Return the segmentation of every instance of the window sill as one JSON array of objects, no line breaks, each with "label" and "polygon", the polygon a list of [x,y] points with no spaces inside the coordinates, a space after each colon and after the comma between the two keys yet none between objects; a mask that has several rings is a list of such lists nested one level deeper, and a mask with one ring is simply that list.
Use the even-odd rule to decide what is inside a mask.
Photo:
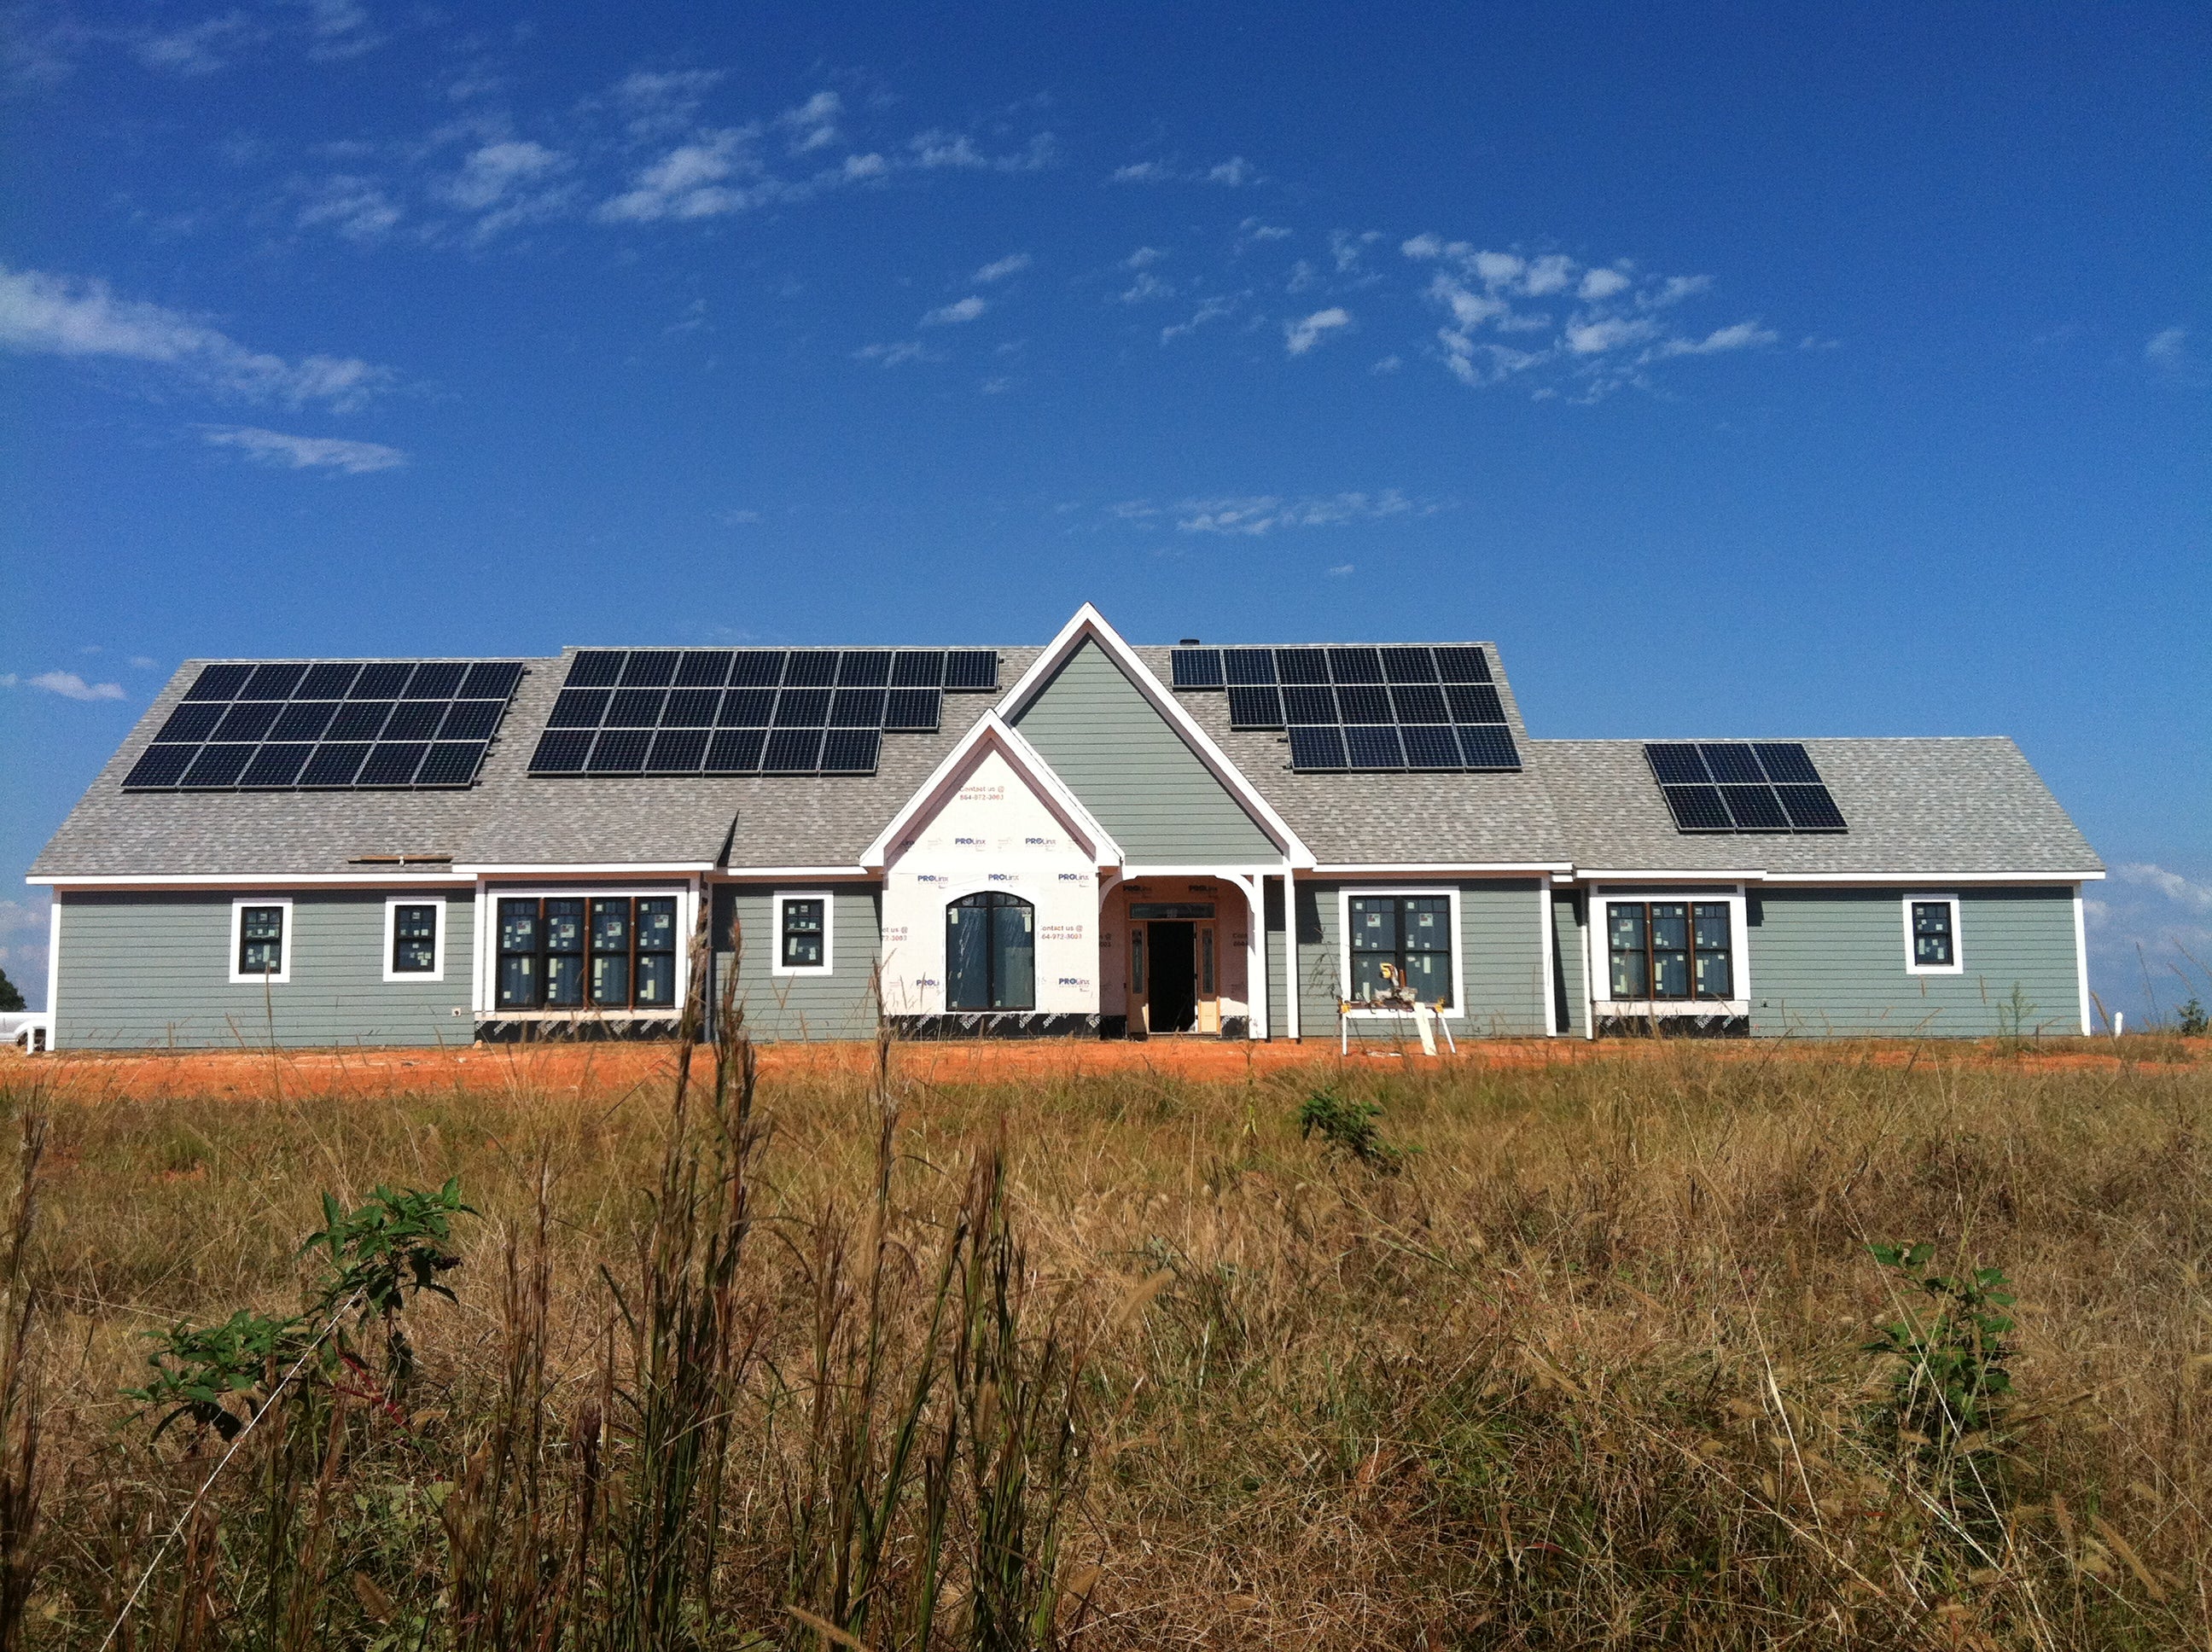
[{"label": "window sill", "polygon": [[1747,999],[1726,999],[1664,1000],[1596,1000],[1592,1007],[1596,1016],[1620,1018],[1664,1017],[1673,1016],[1712,1017],[1717,1016],[1741,1017],[1749,1014],[1750,1004]]},{"label": "window sill", "polygon": [[[1410,1009],[1361,1006],[1340,1010],[1340,1014],[1346,1019],[1413,1019],[1415,1012]],[[1433,1010],[1430,1012],[1447,1020],[1461,1020],[1464,1018],[1464,1011],[1458,1008],[1449,1008],[1440,1011]]]},{"label": "window sill", "polygon": [[682,1015],[681,1005],[632,1009],[617,1009],[587,1006],[574,1008],[524,1008],[496,1005],[476,1011],[478,1019],[571,1021],[596,1020],[665,1020]]}]

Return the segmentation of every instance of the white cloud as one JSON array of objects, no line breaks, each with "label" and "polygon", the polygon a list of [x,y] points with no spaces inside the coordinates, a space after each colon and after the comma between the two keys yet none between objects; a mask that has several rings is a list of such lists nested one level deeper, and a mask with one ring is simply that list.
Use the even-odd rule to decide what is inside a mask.
[{"label": "white cloud", "polygon": [[23,677],[13,673],[0,674],[0,687],[10,688],[21,687],[36,689],[80,701],[120,701],[125,697],[121,685],[112,683],[88,683],[76,671],[50,671]]},{"label": "white cloud", "polygon": [[975,320],[989,308],[988,301],[979,295],[971,295],[961,300],[930,311],[921,319],[921,325],[956,325]]},{"label": "white cloud", "polygon": [[1615,295],[1632,285],[1631,276],[1618,269],[1594,268],[1584,274],[1577,295],[1584,302],[1600,301]]},{"label": "white cloud", "polygon": [[1332,577],[1346,577],[1356,572],[1356,565],[1349,562],[1332,566],[1327,569],[1327,574]]},{"label": "white cloud", "polygon": [[390,385],[391,373],[361,360],[312,354],[295,361],[246,348],[220,331],[176,311],[143,301],[116,298],[105,283],[0,267],[0,348],[28,353],[131,361],[160,366],[217,393],[295,406],[318,402],[338,411],[356,406]]},{"label": "white cloud", "polygon": [[1294,232],[1287,227],[1270,225],[1255,216],[1244,219],[1238,227],[1239,248],[1249,244],[1271,241],[1290,238]]},{"label": "white cloud", "polygon": [[201,426],[202,438],[210,445],[237,448],[258,463],[295,470],[322,470],[355,475],[399,468],[407,463],[406,454],[393,447],[370,442],[296,435],[246,426]]},{"label": "white cloud", "polygon": [[1567,349],[1577,356],[1600,354],[1649,338],[1656,328],[1649,319],[1609,317],[1568,325],[1562,337]]},{"label": "white cloud", "polygon": [[2212,914],[2212,884],[2197,882],[2152,863],[2129,863],[2113,868],[2118,877],[2133,884],[2153,889],[2188,910],[2201,914]]},{"label": "white cloud", "polygon": [[981,381],[979,387],[981,394],[995,395],[1005,393],[1012,388],[1014,381],[1010,376],[1000,375]]},{"label": "white cloud", "polygon": [[778,116],[778,125],[793,133],[789,145],[791,154],[804,155],[835,143],[841,135],[836,123],[843,109],[842,100],[835,91],[825,90],[816,93],[805,103]]},{"label": "white cloud", "polygon": [[1242,156],[1234,156],[1209,168],[1205,175],[1205,181],[1232,187],[1241,186],[1257,180],[1256,170]]},{"label": "white cloud", "polygon": [[1214,295],[1203,300],[1188,321],[1164,326],[1159,340],[1164,346],[1176,337],[1191,333],[1202,325],[1232,313],[1240,301],[1237,298],[1224,295]]},{"label": "white cloud", "polygon": [[847,156],[841,169],[842,176],[848,181],[862,181],[886,176],[890,169],[889,163],[882,155],[872,152]]},{"label": "white cloud", "polygon": [[1444,250],[1444,244],[1440,237],[1432,233],[1425,233],[1409,238],[1401,243],[1401,252],[1407,258],[1419,260],[1431,259],[1440,257]]},{"label": "white cloud", "polygon": [[1307,353],[1330,331],[1349,326],[1352,318],[1342,307],[1332,307],[1315,313],[1300,320],[1285,323],[1286,353],[1294,356]]},{"label": "white cloud", "polygon": [[[1280,529],[1328,526],[1402,516],[1433,514],[1445,507],[1439,503],[1415,501],[1395,489],[1375,494],[1355,491],[1289,499],[1276,495],[1184,500],[1175,507],[1176,528],[1185,532],[1256,538]],[[1121,506],[1115,513],[1128,517],[1135,507]]]},{"label": "white cloud", "polygon": [[2160,366],[2175,366],[2182,362],[2188,333],[2185,328],[2174,326],[2160,330],[2146,343],[2143,353],[2145,359]]},{"label": "white cloud", "polygon": [[698,141],[678,146],[635,175],[632,189],[602,203],[598,216],[607,222],[653,222],[665,219],[688,220],[732,213],[758,203],[758,197],[726,181],[740,173],[756,177],[761,169],[750,149],[757,130],[749,126],[703,133]]},{"label": "white cloud", "polygon": [[911,361],[936,360],[919,341],[902,341],[897,343],[871,344],[853,352],[854,360],[878,361],[887,368]]},{"label": "white cloud", "polygon": [[134,655],[130,658],[128,664],[136,669],[155,669],[159,662],[150,657],[141,655]]},{"label": "white cloud", "polygon": [[1171,170],[1163,163],[1155,160],[1126,165],[1116,168],[1110,176],[1110,181],[1122,183],[1160,181],[1173,176]]},{"label": "white cloud", "polygon": [[1713,354],[1775,343],[1778,335],[1755,322],[1747,320],[1716,330],[1701,340],[1677,338],[1668,340],[1656,352],[1662,356]]},{"label": "white cloud", "polygon": [[746,508],[736,508],[720,513],[717,519],[725,525],[746,525],[757,524],[763,519],[763,514],[759,510]]},{"label": "white cloud", "polygon": [[1488,251],[1474,253],[1472,262],[1474,270],[1486,285],[1493,288],[1510,284],[1522,276],[1528,267],[1524,260],[1516,255]]},{"label": "white cloud", "polygon": [[1148,246],[1141,246],[1122,262],[1122,267],[1133,270],[1141,270],[1165,258],[1169,255],[1164,250]]},{"label": "white cloud", "polygon": [[907,145],[911,164],[923,169],[955,168],[1018,173],[1042,170],[1053,165],[1056,158],[1055,143],[1050,132],[1036,134],[1023,149],[997,155],[987,155],[967,136],[934,129],[915,136]]},{"label": "white cloud", "polygon": [[1120,301],[1129,305],[1172,297],[1176,290],[1173,285],[1152,274],[1149,270],[1139,270],[1132,284],[1118,295]]},{"label": "white cloud", "polygon": [[484,211],[499,204],[514,190],[564,168],[568,164],[565,156],[533,141],[505,141],[483,145],[467,156],[459,173],[445,185],[441,193],[453,204],[469,211]]},{"label": "white cloud", "polygon": [[131,47],[141,64],[149,68],[195,77],[217,72],[228,64],[225,48],[259,35],[245,12],[234,10],[178,30],[141,35]]},{"label": "white cloud", "polygon": [[992,283],[1030,268],[1033,261],[1030,254],[1024,252],[1014,253],[986,264],[976,270],[972,280],[980,284]]},{"label": "white cloud", "polygon": [[1376,374],[1387,374],[1397,372],[1402,365],[1401,358],[1395,353],[1377,360],[1370,368],[1370,372]]},{"label": "white cloud", "polygon": [[320,61],[341,60],[362,55],[382,42],[370,32],[368,13],[356,0],[303,0],[308,17],[311,40],[308,51],[310,58]]},{"label": "white cloud", "polygon": [[313,197],[301,210],[296,222],[301,228],[327,227],[356,243],[365,246],[380,241],[398,223],[404,213],[373,180],[342,173],[326,179],[316,187]]},{"label": "white cloud", "polygon": [[1669,276],[1654,291],[1639,297],[1638,302],[1650,308],[1666,307],[1708,291],[1712,282],[1710,276]]},{"label": "white cloud", "polygon": [[657,73],[637,70],[618,83],[611,94],[616,106],[628,114],[630,136],[641,140],[672,135],[690,125],[706,94],[724,78],[720,70],[695,70]]}]

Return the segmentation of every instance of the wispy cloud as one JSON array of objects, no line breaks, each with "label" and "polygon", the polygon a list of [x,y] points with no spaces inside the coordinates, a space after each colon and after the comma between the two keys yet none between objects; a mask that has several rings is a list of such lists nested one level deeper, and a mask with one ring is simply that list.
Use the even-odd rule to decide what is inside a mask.
[{"label": "wispy cloud", "polygon": [[910,362],[933,361],[941,359],[933,355],[917,340],[866,345],[853,352],[853,360],[876,361],[887,368]]},{"label": "wispy cloud", "polygon": [[1288,498],[1273,495],[1182,500],[1170,513],[1176,527],[1182,532],[1257,538],[1281,530],[1332,526],[1394,518],[1432,516],[1446,507],[1441,502],[1416,501],[1393,489],[1376,493],[1351,492]]},{"label": "wispy cloud", "polygon": [[977,319],[989,308],[988,301],[979,295],[970,295],[958,301],[932,310],[922,317],[921,324],[925,326],[963,324]]},{"label": "wispy cloud", "polygon": [[1234,313],[1241,301],[1241,295],[1212,295],[1203,300],[1188,321],[1167,325],[1161,330],[1160,341],[1163,346],[1177,337],[1189,334],[1210,322],[1224,318]]},{"label": "wispy cloud", "polygon": [[763,170],[752,148],[759,131],[755,126],[704,132],[696,141],[678,145],[635,174],[630,188],[605,202],[598,210],[599,218],[610,222],[652,222],[665,219],[690,220],[735,212],[758,203],[762,197],[732,182],[735,179],[757,177]]},{"label": "wispy cloud", "polygon": [[2159,367],[2172,367],[2180,366],[2185,361],[2188,336],[2187,329],[2179,326],[2171,326],[2157,331],[2145,344],[2143,351],[2144,359]]},{"label": "wispy cloud", "polygon": [[1024,252],[1014,253],[981,266],[974,275],[973,280],[979,284],[993,283],[1018,273],[1030,267],[1033,260],[1030,253]]},{"label": "wispy cloud", "polygon": [[27,688],[46,691],[68,699],[82,701],[120,701],[125,697],[124,689],[116,683],[89,683],[76,671],[51,671],[21,677],[14,673],[0,673],[0,688]]},{"label": "wispy cloud", "polygon": [[447,202],[464,211],[480,215],[474,234],[484,240],[529,218],[550,217],[559,211],[566,201],[566,191],[540,187],[571,166],[568,156],[535,142],[508,139],[485,144],[469,153],[459,173],[444,185],[440,192]]},{"label": "wispy cloud", "polygon": [[2152,863],[2127,863],[2114,868],[2116,875],[2126,882],[2154,890],[2187,911],[2200,914],[2212,914],[2212,884],[2201,883]]},{"label": "wispy cloud", "polygon": [[1344,308],[1334,307],[1314,313],[1301,319],[1285,324],[1286,353],[1294,356],[1307,353],[1328,333],[1349,326],[1352,319]]},{"label": "wispy cloud", "polygon": [[356,407],[392,384],[391,371],[356,358],[313,354],[295,361],[250,349],[198,319],[155,304],[116,297],[104,282],[0,267],[0,349],[76,358],[105,358],[152,365],[217,394],[295,406],[318,403],[337,411]]},{"label": "wispy cloud", "polygon": [[337,174],[314,184],[295,221],[302,228],[329,228],[356,245],[370,246],[384,240],[404,217],[404,209],[392,200],[382,187],[373,179],[352,174]]},{"label": "wispy cloud", "polygon": [[1109,176],[1109,182],[1119,184],[1164,183],[1176,181],[1204,183],[1234,188],[1264,181],[1254,165],[1239,155],[1210,165],[1203,164],[1187,171],[1175,162],[1154,158],[1115,167]]},{"label": "wispy cloud", "polygon": [[1134,183],[1163,181],[1174,176],[1172,169],[1158,161],[1146,161],[1118,167],[1109,176],[1109,181],[1119,183]]},{"label": "wispy cloud", "polygon": [[835,91],[823,90],[813,94],[804,104],[784,112],[778,118],[778,125],[790,134],[789,150],[793,155],[806,155],[836,143],[842,135],[837,124],[844,108],[841,98]]},{"label": "wispy cloud", "polygon": [[403,467],[407,462],[406,455],[398,448],[371,442],[297,435],[252,427],[216,425],[201,427],[202,439],[210,445],[238,449],[257,462],[285,469],[327,471],[355,476]]},{"label": "wispy cloud", "polygon": [[263,32],[243,10],[232,10],[176,30],[143,33],[131,42],[132,53],[144,67],[192,77],[215,74],[229,65],[233,49],[263,37]]},{"label": "wispy cloud", "polygon": [[1205,173],[1205,181],[1230,187],[1240,187],[1257,180],[1256,170],[1243,156],[1233,156],[1210,167]]}]

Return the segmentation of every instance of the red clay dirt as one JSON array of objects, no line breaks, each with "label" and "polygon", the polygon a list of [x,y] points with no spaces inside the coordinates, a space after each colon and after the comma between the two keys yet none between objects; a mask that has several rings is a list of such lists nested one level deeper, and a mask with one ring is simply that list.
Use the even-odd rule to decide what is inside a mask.
[{"label": "red clay dirt", "polygon": [[[64,1052],[35,1057],[0,1051],[0,1090],[44,1082],[57,1097],[82,1102],[204,1096],[255,1101],[315,1094],[376,1097],[444,1090],[599,1094],[666,1081],[677,1052],[672,1043],[593,1043],[307,1050]],[[1218,1083],[1343,1060],[1333,1038],[1293,1043],[1154,1039],[1151,1041],[1066,1040],[900,1043],[894,1058],[905,1077],[931,1084],[998,1083],[1137,1072]],[[2201,1065],[2212,1053],[2205,1041],[2166,1041],[2158,1050],[2082,1040],[2021,1050],[1988,1043],[1894,1040],[1842,1042],[1701,1042],[1698,1053],[1721,1060],[1967,1065],[2030,1072],[2115,1070],[2155,1055],[2161,1064]],[[1474,1070],[1601,1060],[1646,1060],[1680,1053],[1680,1042],[1484,1038],[1440,1059]],[[763,1075],[862,1074],[874,1058],[872,1042],[779,1043],[760,1047]],[[1354,1050],[1353,1066],[1427,1065],[1415,1044],[1406,1050]]]}]

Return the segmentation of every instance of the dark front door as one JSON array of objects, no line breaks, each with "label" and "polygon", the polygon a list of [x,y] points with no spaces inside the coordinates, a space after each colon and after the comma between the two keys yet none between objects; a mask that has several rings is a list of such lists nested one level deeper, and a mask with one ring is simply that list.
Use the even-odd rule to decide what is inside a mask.
[{"label": "dark front door", "polygon": [[1188,921],[1152,920],[1148,925],[1150,949],[1149,1030],[1156,1034],[1193,1030],[1197,1022],[1197,989],[1195,953],[1195,925]]}]

